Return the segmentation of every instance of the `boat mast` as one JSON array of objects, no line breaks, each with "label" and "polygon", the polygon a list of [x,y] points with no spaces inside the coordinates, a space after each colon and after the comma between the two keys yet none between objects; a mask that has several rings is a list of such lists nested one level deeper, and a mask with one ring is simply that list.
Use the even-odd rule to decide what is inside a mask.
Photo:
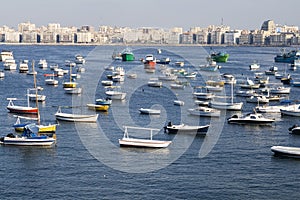
[{"label": "boat mast", "polygon": [[233,78],[231,78],[231,103],[233,106]]},{"label": "boat mast", "polygon": [[[38,106],[38,94],[37,90],[36,77],[36,73],[33,73],[34,79],[34,87],[36,99],[37,116],[37,121],[39,126],[40,124],[40,116]],[[32,68],[33,72],[35,72],[34,65],[34,60],[32,60]]]}]

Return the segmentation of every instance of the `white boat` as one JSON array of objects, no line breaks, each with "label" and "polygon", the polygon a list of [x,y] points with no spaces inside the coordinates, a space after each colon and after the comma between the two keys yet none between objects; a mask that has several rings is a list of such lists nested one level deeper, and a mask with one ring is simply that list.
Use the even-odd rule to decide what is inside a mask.
[{"label": "white boat", "polygon": [[14,59],[13,54],[13,52],[8,50],[2,50],[0,54],[0,61],[3,62],[4,62],[8,59],[13,60]]},{"label": "white boat", "polygon": [[102,82],[101,80],[101,84],[104,86],[112,86],[113,85],[113,81],[107,80],[103,80]]},{"label": "white boat", "polygon": [[150,109],[144,108],[140,108],[139,110],[141,114],[157,115],[160,115],[161,111],[157,109]]},{"label": "white boat", "polygon": [[78,114],[66,113],[62,113],[60,108],[60,106],[58,110],[55,114],[56,119],[59,120],[73,122],[96,122],[98,117],[98,114]]},{"label": "white boat", "polygon": [[115,82],[124,82],[125,81],[125,77],[121,75],[114,75],[116,76],[112,76],[112,81]]},{"label": "white boat", "polygon": [[175,66],[183,67],[185,63],[183,62],[185,61],[177,61],[173,64],[175,64]]},{"label": "white boat", "polygon": [[231,101],[229,102],[222,102],[214,101],[210,101],[209,106],[213,108],[219,109],[232,110],[242,110],[243,104],[243,102],[234,102],[233,99],[234,98],[233,95],[233,84],[231,84]]},{"label": "white boat", "polygon": [[149,87],[162,87],[162,85],[163,83],[156,78],[152,78],[147,82],[149,83],[147,83]]},{"label": "white boat", "polygon": [[251,70],[255,70],[260,68],[260,65],[257,63],[253,63],[249,65],[249,69]]},{"label": "white boat", "polygon": [[124,100],[126,97],[127,93],[125,92],[120,91],[120,87],[114,86],[106,86],[106,89],[109,89],[104,93],[108,96],[107,97],[113,100]]},{"label": "white boat", "polygon": [[290,106],[292,105],[271,105],[273,106],[268,105],[264,105],[262,106],[258,106],[254,109],[258,112],[263,113],[280,113],[280,111],[281,109],[285,109]]},{"label": "white boat", "polygon": [[228,123],[241,124],[251,124],[264,125],[273,123],[275,120],[276,119],[272,119],[264,117],[262,114],[258,113],[250,113],[248,114],[240,116],[238,115],[234,115],[231,117],[227,119]]},{"label": "white boat", "polygon": [[183,106],[184,105],[184,101],[179,100],[175,100],[173,101],[174,105],[180,106]]},{"label": "white boat", "polygon": [[[48,67],[48,64],[46,60],[44,59],[40,59],[38,63],[38,67],[44,69]],[[57,67],[58,67],[58,66],[57,65]]]},{"label": "white boat", "polygon": [[300,158],[300,148],[298,147],[279,146],[273,146],[272,145],[271,150],[274,154],[274,155],[279,156],[295,158]]},{"label": "white boat", "polygon": [[216,109],[205,107],[200,106],[200,107],[189,109],[188,108],[188,112],[192,115],[207,117],[219,117],[221,113],[221,111]]},{"label": "white boat", "polygon": [[262,95],[259,96],[255,95],[256,96],[251,96],[246,98],[246,102],[251,103],[269,103],[269,100],[266,96]]},{"label": "white boat", "polygon": [[280,109],[281,115],[295,116],[298,117],[300,116],[300,104],[294,104],[282,109]]},{"label": "white boat", "polygon": [[256,92],[253,90],[239,90],[235,92],[236,97],[237,96],[246,97],[250,97],[256,95]]},{"label": "white boat", "polygon": [[289,94],[291,89],[290,87],[286,87],[280,86],[282,87],[270,88],[269,92],[272,94]]},{"label": "white boat", "polygon": [[82,88],[81,87],[78,87],[74,88],[64,88],[65,93],[68,94],[81,94],[82,92]]},{"label": "white boat", "polygon": [[79,54],[75,56],[75,61],[73,61],[77,64],[85,64],[85,60],[82,55]]},{"label": "white boat", "polygon": [[38,129],[37,125],[33,124],[27,124],[29,125],[25,125],[23,133],[21,135],[17,135],[9,134],[7,136],[0,138],[0,144],[6,145],[23,146],[51,146],[55,144],[56,140],[56,135],[54,134],[52,134],[51,138],[50,136],[42,135],[38,135]]},{"label": "white boat", "polygon": [[216,63],[218,62],[211,60],[213,59],[209,59],[207,64],[205,65],[201,65],[199,66],[200,70],[205,71],[215,72],[216,71],[222,67]]},{"label": "white boat", "polygon": [[176,83],[172,84],[170,84],[170,88],[175,89],[184,89],[185,87],[185,85]]},{"label": "white boat", "polygon": [[178,78],[177,77],[175,74],[168,73],[163,74],[165,75],[158,76],[159,81],[160,80],[170,81],[174,81]]},{"label": "white boat", "polygon": [[183,124],[175,125],[170,122],[169,122],[167,126],[164,127],[165,131],[165,132],[172,133],[191,133],[202,134],[206,134],[210,126],[211,125],[195,126]]},{"label": "white boat", "polygon": [[265,71],[265,74],[268,75],[276,75],[274,74],[278,71],[278,67],[274,66],[272,66],[268,69],[270,70]]},{"label": "white boat", "polygon": [[45,78],[45,83],[48,85],[58,85],[58,80],[55,80],[54,77],[54,72],[53,75],[46,79]]},{"label": "white boat", "polygon": [[225,88],[222,86],[218,85],[214,86],[208,85],[204,87],[208,90],[206,91],[215,92],[220,92]]},{"label": "white boat", "polygon": [[248,79],[247,78],[247,83],[245,84],[241,84],[240,87],[246,89],[258,89],[260,86],[260,84],[255,84],[252,80]]},{"label": "white boat", "polygon": [[0,70],[0,78],[4,78],[5,76],[5,75],[4,71]]},{"label": "white boat", "polygon": [[295,124],[287,130],[291,131],[289,132],[292,134],[300,135],[300,127],[296,124]]},{"label": "white boat", "polygon": [[76,65],[76,63],[74,62],[69,61],[71,60],[65,60],[65,66],[70,67],[75,67]]},{"label": "white boat", "polygon": [[194,98],[207,100],[211,99],[215,97],[215,94],[208,92],[194,92],[193,95]]},{"label": "white boat", "polygon": [[[119,145],[122,146],[137,147],[156,148],[165,148],[169,146],[172,142],[173,141],[154,140],[153,139],[153,131],[160,131],[159,129],[147,128],[134,127],[128,126],[124,126],[124,134],[122,139],[119,139]],[[150,139],[146,139],[130,138],[129,136],[128,129],[144,130],[149,131],[150,131]]]},{"label": "white boat", "polygon": [[28,64],[28,60],[24,60],[20,62],[19,65],[19,72],[22,73],[27,73],[29,70]]},{"label": "white boat", "polygon": [[14,59],[6,59],[3,64],[4,68],[4,70],[16,70],[17,69],[17,65]]},{"label": "white boat", "polygon": [[46,100],[46,96],[45,95],[41,95],[37,94],[39,95],[33,94],[28,94],[30,101],[35,101],[44,102]]}]

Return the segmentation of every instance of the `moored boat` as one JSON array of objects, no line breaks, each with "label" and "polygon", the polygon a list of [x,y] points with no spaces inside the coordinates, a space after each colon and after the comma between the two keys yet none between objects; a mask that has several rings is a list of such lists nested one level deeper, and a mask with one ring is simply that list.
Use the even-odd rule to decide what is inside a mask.
[{"label": "moored boat", "polygon": [[134,61],[135,59],[135,57],[132,51],[128,48],[127,48],[121,52],[122,61]]},{"label": "moored boat", "polygon": [[189,133],[202,134],[206,134],[210,126],[211,125],[195,126],[183,124],[175,125],[170,122],[169,122],[167,126],[164,127],[165,131],[165,132],[172,133]]},{"label": "moored boat", "polygon": [[161,111],[157,109],[152,109],[144,108],[140,108],[139,110],[141,114],[157,115],[160,115]]},{"label": "moored boat", "polygon": [[240,116],[238,115],[234,115],[231,117],[227,119],[228,123],[235,124],[249,124],[264,125],[273,123],[275,120],[276,119],[272,119],[264,117],[262,114],[258,113],[250,113],[248,114]]},{"label": "moored boat", "polygon": [[210,54],[210,58],[214,61],[216,62],[220,62],[224,63],[227,62],[228,58],[229,58],[229,54],[228,53],[220,52],[213,52]]},{"label": "moored boat", "polygon": [[56,119],[59,120],[73,122],[96,122],[98,117],[98,114],[79,114],[65,113],[61,112],[60,106],[58,110],[55,114]]}]

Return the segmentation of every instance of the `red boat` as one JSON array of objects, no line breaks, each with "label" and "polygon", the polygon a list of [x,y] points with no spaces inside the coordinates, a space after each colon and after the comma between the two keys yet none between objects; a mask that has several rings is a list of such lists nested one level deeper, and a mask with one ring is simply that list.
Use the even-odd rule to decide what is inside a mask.
[{"label": "red boat", "polygon": [[16,100],[16,98],[8,98],[9,102],[7,108],[9,111],[9,112],[21,114],[38,114],[38,108],[36,107],[30,107],[29,104],[29,99],[28,102],[28,106],[18,106],[14,105],[13,100]]}]

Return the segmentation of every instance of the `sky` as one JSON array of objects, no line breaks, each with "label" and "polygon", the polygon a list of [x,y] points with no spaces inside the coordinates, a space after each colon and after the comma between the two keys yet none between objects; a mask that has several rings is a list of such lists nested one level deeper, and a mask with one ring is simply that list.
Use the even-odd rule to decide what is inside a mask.
[{"label": "sky", "polygon": [[256,29],[260,29],[263,21],[269,20],[274,20],[276,24],[300,26],[300,1],[296,0],[217,0],[210,1],[202,0],[23,0],[10,0],[5,2],[5,7],[1,6],[0,19],[0,26],[6,25],[16,29],[19,23],[30,21],[38,26],[47,26],[48,23],[59,23],[63,26],[74,26],[79,27],[83,25],[89,25],[94,26],[97,30],[99,26],[104,25],[135,28],[142,27],[155,27],[168,29],[174,27],[183,27],[185,31],[192,27],[206,27],[209,25],[219,25],[223,22],[224,25],[228,25],[232,30],[237,29],[246,29],[251,30]]}]

